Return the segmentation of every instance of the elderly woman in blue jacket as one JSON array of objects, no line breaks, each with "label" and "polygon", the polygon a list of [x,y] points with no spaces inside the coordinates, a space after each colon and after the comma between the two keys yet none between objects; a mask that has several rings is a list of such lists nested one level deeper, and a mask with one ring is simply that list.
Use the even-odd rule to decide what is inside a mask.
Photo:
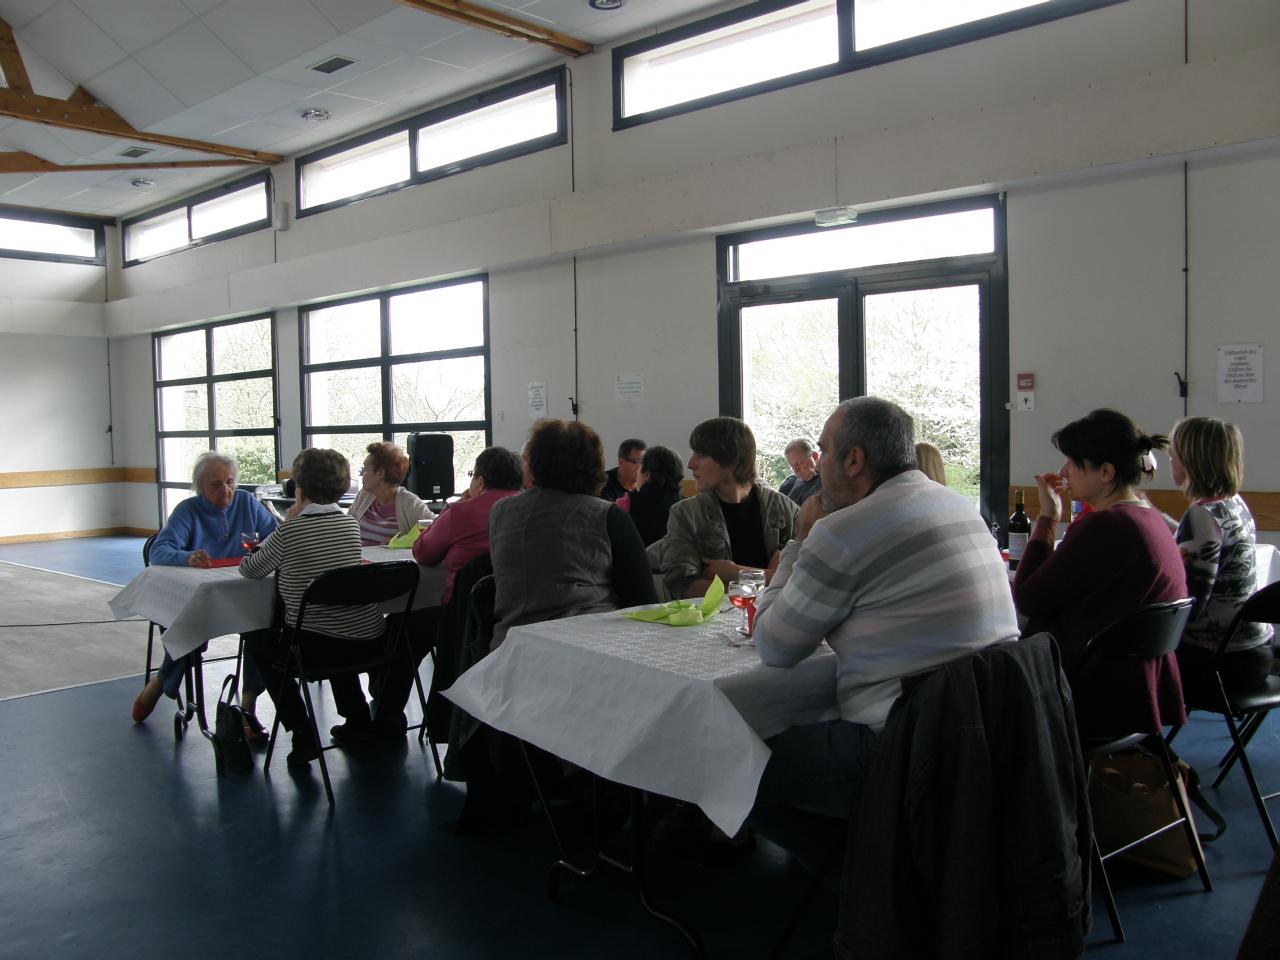
[{"label": "elderly woman in blue jacket", "polygon": [[[178,504],[152,543],[149,558],[151,564],[208,568],[218,559],[238,557],[243,554],[242,533],[254,531],[263,537],[276,529],[278,519],[249,493],[237,489],[238,463],[233,457],[211,451],[200,455],[193,466],[192,483],[196,495]],[[139,724],[153,711],[162,693],[175,699],[189,660],[186,656],[175,661],[166,652],[162,664],[135,700],[132,710],[132,720]],[[261,677],[249,658],[245,658],[242,699],[249,736],[258,738],[263,732],[254,715],[254,706],[263,686]]]}]

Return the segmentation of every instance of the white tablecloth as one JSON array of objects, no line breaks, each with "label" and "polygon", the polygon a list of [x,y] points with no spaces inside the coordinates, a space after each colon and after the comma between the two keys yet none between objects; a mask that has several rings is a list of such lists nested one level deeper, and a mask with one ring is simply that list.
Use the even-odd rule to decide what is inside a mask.
[{"label": "white tablecloth", "polygon": [[[122,618],[136,616],[167,626],[162,638],[166,650],[175,658],[185,655],[215,637],[267,628],[271,622],[274,582],[272,577],[256,580],[243,578],[236,567],[204,569],[157,565],[146,568],[108,602],[115,616]],[[439,604],[445,580],[444,569],[422,567],[414,606],[420,608]],[[374,563],[413,559],[408,550],[390,550],[384,547],[364,547],[362,557]]]},{"label": "white tablecloth", "polygon": [[728,648],[719,637],[735,625],[737,616],[726,611],[704,626],[676,628],[627,620],[615,612],[514,627],[498,650],[466,672],[444,695],[476,718],[610,780],[697,804],[717,826],[732,836],[750,811],[770,751],[761,740],[796,724],[836,718],[835,657],[826,646],[792,670],[761,665],[753,647]]},{"label": "white tablecloth", "polygon": [[1276,546],[1269,544],[1256,544],[1256,583],[1258,589],[1280,580],[1280,562]]}]

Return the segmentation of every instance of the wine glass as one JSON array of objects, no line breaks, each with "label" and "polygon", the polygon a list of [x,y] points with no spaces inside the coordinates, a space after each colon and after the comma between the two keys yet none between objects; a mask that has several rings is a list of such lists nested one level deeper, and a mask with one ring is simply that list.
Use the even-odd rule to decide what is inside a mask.
[{"label": "wine glass", "polygon": [[241,533],[241,545],[247,555],[257,550],[260,543],[260,534],[256,531],[247,531]]},{"label": "wine glass", "polygon": [[741,636],[750,636],[750,626],[748,618],[748,605],[752,602],[753,594],[751,585],[739,580],[729,582],[726,592],[726,596],[732,605],[741,611],[741,621],[736,630]]},{"label": "wine glass", "polygon": [[752,635],[754,628],[755,606],[755,599],[764,588],[765,584],[765,574],[764,570],[748,569],[740,571],[738,579],[741,588],[745,591],[746,601],[743,605],[744,621],[743,626],[739,626],[739,632],[748,637]]}]

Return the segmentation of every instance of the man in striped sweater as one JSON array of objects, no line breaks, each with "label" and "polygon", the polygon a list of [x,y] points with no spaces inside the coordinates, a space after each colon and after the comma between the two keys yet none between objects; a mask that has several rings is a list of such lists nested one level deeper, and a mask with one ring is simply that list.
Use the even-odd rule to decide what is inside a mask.
[{"label": "man in striped sweater", "polygon": [[902,678],[928,670],[999,641],[1017,639],[1018,627],[1004,565],[983,519],[967,498],[927,479],[916,467],[912,418],[897,405],[872,396],[844,401],[827,420],[820,440],[822,492],[805,501],[794,536],[777,557],[769,586],[758,599],[754,641],[764,664],[789,668],[809,656],[824,638],[837,655],[837,698],[841,719],[791,728],[766,741],[773,753],[760,784],[759,802],[791,805],[847,817],[872,745],[902,688]]}]

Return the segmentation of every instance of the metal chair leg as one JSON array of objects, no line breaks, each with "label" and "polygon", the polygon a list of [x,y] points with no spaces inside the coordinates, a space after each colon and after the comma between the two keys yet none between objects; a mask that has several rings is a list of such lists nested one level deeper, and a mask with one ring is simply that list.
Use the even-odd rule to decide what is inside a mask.
[{"label": "metal chair leg", "polygon": [[1182,820],[1183,830],[1205,890],[1209,892],[1213,891],[1213,886],[1191,816],[1183,791],[1178,788],[1179,778],[1168,750],[1163,740],[1158,736],[1153,738],[1158,746],[1158,751],[1172,795]]},{"label": "metal chair leg", "polygon": [[1104,902],[1117,943],[1125,943],[1125,937],[1114,896],[1106,870],[1104,861],[1095,836],[1092,840],[1092,853],[1095,871],[1100,881]]},{"label": "metal chair leg", "polygon": [[[1248,787],[1273,850],[1278,846],[1277,835],[1266,806],[1266,802],[1261,792],[1245,750],[1245,742],[1229,713],[1226,718],[1231,733],[1237,756],[1244,772]],[[1228,765],[1214,782],[1215,787],[1229,769]],[[1266,713],[1254,714],[1265,718]],[[1260,722],[1252,728],[1256,731]]]},{"label": "metal chair leg", "polygon": [[329,805],[331,809],[335,806],[335,802],[329,773],[324,755],[325,751],[320,744],[318,728],[313,704],[308,684],[300,678],[306,711],[306,721],[309,726],[316,745],[320,747],[317,758],[321,767],[322,777]]}]

